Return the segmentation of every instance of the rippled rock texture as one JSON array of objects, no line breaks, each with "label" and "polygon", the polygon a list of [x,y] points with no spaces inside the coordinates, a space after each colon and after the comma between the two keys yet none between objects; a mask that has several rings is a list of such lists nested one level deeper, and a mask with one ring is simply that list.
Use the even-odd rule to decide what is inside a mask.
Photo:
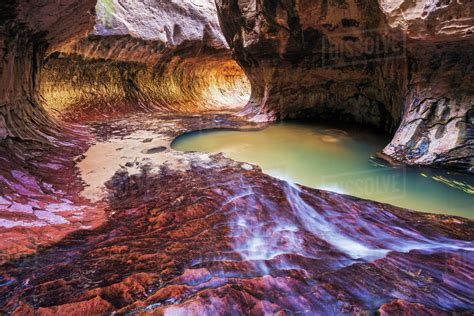
[{"label": "rippled rock texture", "polygon": [[[192,314],[279,314],[312,313],[331,314],[354,313],[368,314],[376,312],[385,313],[469,314],[473,312],[472,290],[474,238],[473,221],[461,218],[418,213],[381,204],[332,193],[309,189],[277,180],[262,173],[257,166],[234,162],[219,155],[206,155],[195,153],[181,153],[179,158],[188,163],[183,170],[167,164],[154,171],[153,161],[173,150],[166,149],[153,152],[156,158],[138,172],[131,173],[126,165],[107,182],[109,206],[107,210],[108,220],[100,228],[75,232],[52,247],[40,249],[36,256],[10,262],[1,268],[0,301],[5,312],[16,314],[102,314],[114,311],[120,314],[136,313],[151,314],[183,313]],[[171,139],[181,130],[220,126],[242,126],[224,116],[178,118],[143,115],[125,120],[93,125],[98,142],[111,142],[144,132]]]},{"label": "rippled rock texture", "polygon": [[472,2],[442,1],[416,1],[412,2],[372,0],[356,1],[258,1],[217,0],[218,9],[223,31],[239,64],[243,67],[252,85],[252,96],[244,112],[257,120],[270,120],[280,117],[314,117],[326,120],[342,120],[374,125],[391,132],[397,130],[394,140],[383,152],[394,159],[410,164],[446,166],[472,172],[473,140],[472,109],[473,105],[472,62],[474,19],[472,13],[474,9]]},{"label": "rippled rock texture", "polygon": [[249,97],[250,86],[242,70],[232,58],[219,26],[215,4],[211,0],[197,2],[181,1],[153,1],[145,3],[124,0],[116,1],[103,0],[97,3],[97,22],[94,31],[87,37],[70,45],[65,45],[49,58],[44,68],[41,83],[41,94],[45,101],[47,108],[62,118],[72,121],[81,121],[116,116],[123,113],[140,111],[183,112],[200,112],[212,110],[231,110],[243,108]]},{"label": "rippled rock texture", "polygon": [[[160,8],[158,1],[153,6],[136,8],[132,2],[114,2],[114,8],[123,12],[106,12],[103,6],[111,1],[100,2],[97,8],[99,14],[96,22],[94,13],[96,1],[4,1],[0,6],[0,186],[0,227],[3,242],[0,247],[3,262],[13,257],[36,252],[38,248],[56,242],[73,230],[97,227],[104,219],[103,206],[91,203],[78,194],[85,188],[77,176],[76,164],[94,139],[84,126],[71,125],[60,122],[57,118],[78,122],[108,118],[129,112],[172,111],[202,111],[236,107],[245,102],[248,85],[238,65],[231,59],[219,30],[215,6],[180,2],[162,6],[162,14],[170,17],[166,21],[153,10]],[[136,32],[144,22],[154,26],[151,31]],[[162,36],[171,27],[176,34],[171,39]],[[154,60],[147,59],[143,56],[153,56]],[[110,22],[111,16],[118,21]]]},{"label": "rippled rock texture", "polygon": [[0,261],[3,263],[17,256],[34,253],[38,247],[56,242],[70,232],[82,228],[96,226],[102,216],[100,211],[77,196],[82,187],[75,173],[73,158],[85,150],[91,137],[83,127],[61,124],[50,116],[41,105],[38,89],[41,67],[48,52],[85,36],[94,27],[94,19],[90,12],[94,7],[94,1],[70,1],[57,2],[47,1],[3,1],[0,5],[0,181],[0,226],[1,230]]},{"label": "rippled rock texture", "polygon": [[66,121],[79,122],[90,120],[98,120],[135,112],[156,112],[191,113],[222,110],[237,110],[242,108],[248,100],[249,84],[241,69],[230,57],[228,53],[211,51],[207,54],[201,52],[194,57],[189,50],[186,55],[172,56],[153,67],[134,62],[87,60],[79,56],[67,56],[50,59],[44,66],[41,84],[41,94],[46,101],[47,109]]},{"label": "rippled rock texture", "polygon": [[[0,4],[0,259],[0,313],[17,315],[50,314],[164,313],[225,314],[229,312],[258,314],[335,313],[390,313],[473,314],[473,221],[468,219],[417,213],[377,203],[297,186],[269,177],[256,166],[232,161],[220,155],[175,152],[170,147],[171,140],[182,132],[215,127],[260,128],[240,118],[227,115],[182,115],[187,112],[236,107],[244,103],[248,85],[217,28],[217,14],[211,1],[101,1],[97,9],[99,20],[94,20],[95,1],[6,1]],[[377,1],[329,2],[217,1],[225,38],[252,84],[252,98],[243,114],[252,114],[257,121],[280,116],[319,116],[376,125],[392,131],[401,123],[389,155],[407,162],[452,164],[464,170],[472,153],[468,142],[472,140],[469,73],[472,61],[464,58],[472,45],[469,15],[458,8],[455,15],[450,3],[422,9],[428,12],[427,24],[414,18],[420,12],[408,5],[381,7]],[[342,55],[329,55],[330,68],[322,66],[322,44],[359,43],[384,36],[395,40],[387,54],[364,56],[360,64]],[[76,122],[104,119],[130,112],[144,112],[124,118],[95,123],[85,127],[57,121],[56,117]],[[434,16],[455,17],[444,27],[431,27]],[[430,42],[424,55],[404,43]],[[150,114],[145,112],[174,110],[181,114]],[[458,45],[445,42],[446,37],[459,39]],[[432,148],[432,132],[439,144]]]},{"label": "rippled rock texture", "polygon": [[[44,122],[54,128],[58,126],[54,121],[48,119],[46,114],[40,106],[38,90],[41,67],[48,50],[54,50],[61,46],[85,36],[94,27],[94,20],[89,11],[94,8],[94,1],[62,1],[61,4],[44,2],[16,1],[5,1],[0,7],[2,14],[0,22],[0,45],[1,59],[0,78],[2,83],[0,90],[0,140],[8,137],[33,138],[44,138],[38,130]],[[74,22],[71,21],[74,15]]]}]

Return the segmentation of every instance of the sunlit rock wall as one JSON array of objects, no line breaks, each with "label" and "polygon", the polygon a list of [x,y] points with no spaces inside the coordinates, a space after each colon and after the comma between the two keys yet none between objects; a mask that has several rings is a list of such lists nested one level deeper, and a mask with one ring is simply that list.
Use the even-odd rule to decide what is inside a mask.
[{"label": "sunlit rock wall", "polygon": [[70,120],[95,119],[99,117],[107,117],[133,111],[158,111],[191,112],[240,108],[244,106],[248,98],[250,87],[241,68],[231,59],[231,55],[219,26],[215,4],[211,1],[153,1],[145,3],[123,0],[107,1],[98,1],[97,8],[97,23],[93,32],[82,40],[63,47],[50,57],[43,70],[41,93],[47,108],[62,118]]},{"label": "sunlit rock wall", "polygon": [[473,150],[472,107],[473,86],[471,81],[473,41],[473,3],[460,1],[416,1],[412,2],[371,0],[315,1],[217,0],[219,16],[223,31],[236,59],[244,69],[252,85],[251,99],[242,113],[257,121],[291,117],[313,117],[325,120],[347,121],[373,125],[392,133],[398,130],[393,142],[384,150],[388,157],[411,164],[443,165],[466,171],[472,163]]},{"label": "sunlit rock wall", "polygon": [[69,121],[87,121],[116,116],[137,111],[152,111],[182,113],[189,113],[216,110],[229,110],[242,108],[248,99],[249,84],[239,66],[225,54],[213,53],[207,56],[193,57],[173,56],[156,66],[152,67],[136,62],[129,62],[106,60],[85,59],[80,56],[66,56],[50,59],[44,66],[41,84],[41,94],[49,111],[59,117]]}]

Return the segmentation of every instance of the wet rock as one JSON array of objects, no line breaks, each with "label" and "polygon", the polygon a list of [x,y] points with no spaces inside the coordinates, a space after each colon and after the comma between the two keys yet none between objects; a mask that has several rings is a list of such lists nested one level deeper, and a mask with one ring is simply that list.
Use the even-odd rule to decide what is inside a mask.
[{"label": "wet rock", "polygon": [[90,13],[95,5],[94,1],[79,1],[69,0],[59,2],[47,1],[3,1],[0,5],[0,184],[0,195],[10,206],[4,207],[3,202],[0,208],[1,262],[6,262],[27,254],[35,253],[39,248],[52,244],[72,231],[89,227],[95,227],[101,223],[104,217],[103,207],[92,205],[78,197],[78,193],[83,187],[75,173],[74,166],[74,158],[82,154],[87,147],[91,137],[83,126],[64,125],[51,117],[42,107],[38,88],[41,69],[45,56],[61,46],[84,37],[94,27],[94,18]]},{"label": "wet rock", "polygon": [[[50,246],[41,248],[34,256],[3,262],[0,266],[0,310],[5,313],[64,313],[79,310],[92,314],[109,313],[224,313],[231,310],[246,314],[311,312],[325,314],[358,313],[472,313],[474,307],[471,300],[472,286],[467,281],[473,261],[472,241],[474,237],[473,221],[465,218],[414,212],[379,203],[293,185],[263,174],[260,169],[244,170],[243,165],[219,155],[203,156],[198,153],[181,153],[181,159],[194,162],[185,170],[170,168],[164,164],[157,170],[145,168],[134,174],[119,169],[108,183],[108,220],[100,227],[77,231]],[[248,123],[231,116],[173,117],[173,125],[164,126],[169,117],[156,115],[138,116],[124,120],[98,124],[96,138],[111,143],[116,136],[126,142],[128,137],[143,145],[141,138],[152,131],[157,136],[162,128],[175,136],[183,132],[203,128],[246,126]]]},{"label": "wet rock", "polygon": [[161,146],[157,147],[156,147],[149,149],[145,150],[144,153],[147,154],[154,154],[162,152],[167,150],[167,147]]},{"label": "wet rock", "polygon": [[[216,169],[194,168],[184,173],[165,169],[158,175],[120,175],[120,182],[111,183],[111,190],[118,190],[111,201],[114,212],[107,224],[99,229],[68,238],[31,259],[24,259],[2,267],[2,275],[19,281],[0,289],[0,299],[7,312],[19,311],[17,301],[33,310],[60,310],[74,307],[79,308],[94,298],[98,303],[87,304],[90,313],[99,313],[110,304],[119,313],[155,312],[221,312],[238,309],[243,313],[260,313],[264,311],[297,313],[307,311],[327,314],[408,311],[472,312],[474,307],[470,301],[471,285],[464,283],[464,273],[472,263],[472,251],[467,249],[472,239],[472,220],[457,218],[458,223],[445,224],[441,220],[450,217],[412,212],[376,203],[305,188],[288,188],[285,183],[255,171],[240,172],[237,165]],[[321,233],[316,223],[333,223]],[[137,272],[155,277],[133,278]],[[358,246],[350,250],[344,246],[348,241]],[[292,203],[299,203],[299,212]]]},{"label": "wet rock", "polygon": [[[473,220],[456,217],[417,213],[378,203],[292,185],[264,175],[258,167],[247,168],[220,155],[167,152],[143,159],[135,171],[120,167],[130,161],[128,144],[146,146],[147,132],[161,132],[153,141],[169,141],[181,132],[216,127],[244,127],[242,119],[219,115],[179,117],[169,111],[200,111],[246,99],[239,89],[249,87],[217,35],[211,2],[175,2],[146,7],[124,0],[117,18],[104,16],[97,33],[77,43],[93,27],[93,1],[19,1],[0,3],[0,240],[0,312],[5,314],[142,313],[224,313],[229,310],[245,314],[318,312],[325,314],[358,313],[472,313],[472,265]],[[314,116],[360,122],[392,130],[402,122],[388,154],[407,163],[436,163],[464,168],[470,164],[472,130],[469,70],[472,62],[464,57],[472,45],[445,43],[446,36],[470,42],[470,21],[455,3],[423,7],[421,21],[412,5],[398,6],[371,1],[301,2],[294,4],[266,2],[217,1],[223,29],[232,50],[253,84],[252,99],[244,113],[259,121],[280,117]],[[394,51],[357,56],[323,55],[324,44],[356,46],[369,38],[395,38]],[[92,136],[83,127],[58,122],[41,105],[40,92],[59,116],[74,121],[110,118],[129,112],[160,110],[162,116],[145,115],[92,124]],[[92,181],[103,169],[78,177],[74,158],[82,154],[79,164],[91,163],[88,147],[117,160],[100,162],[112,172]],[[398,59],[399,39],[408,34],[415,48],[406,47],[407,58]],[[123,13],[141,8],[148,19],[126,19]],[[430,26],[433,21],[451,14],[455,17],[445,28]],[[418,44],[421,37],[431,44],[421,57]],[[140,23],[162,25],[162,32],[140,27]],[[188,28],[189,16],[202,18],[195,28]],[[87,189],[95,203],[81,197]],[[171,19],[152,13],[158,9]],[[164,77],[175,79],[161,86]],[[45,56],[50,58],[43,70]]]},{"label": "wet rock", "polygon": [[472,16],[473,4],[450,1],[415,1],[411,3],[379,0],[318,2],[305,1],[284,3],[259,0],[254,2],[219,0],[217,4],[222,29],[237,61],[244,68],[252,86],[251,99],[242,113],[255,121],[266,121],[281,118],[302,118],[313,117],[323,120],[347,121],[376,126],[396,135],[384,150],[384,154],[406,164],[443,166],[469,172],[473,154],[473,124],[469,114],[473,105],[472,82],[468,73],[473,66],[472,57],[474,20]]},{"label": "wet rock", "polygon": [[245,170],[249,171],[253,169],[253,166],[249,164],[245,163],[241,165],[241,168]]}]

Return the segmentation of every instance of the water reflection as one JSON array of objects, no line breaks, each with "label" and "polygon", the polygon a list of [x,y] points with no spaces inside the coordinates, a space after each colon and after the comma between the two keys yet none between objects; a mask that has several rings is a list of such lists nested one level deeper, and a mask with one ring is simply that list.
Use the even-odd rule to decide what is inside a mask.
[{"label": "water reflection", "polygon": [[472,212],[474,204],[474,180],[472,176],[455,174],[438,170],[407,168],[394,168],[383,165],[370,157],[382,149],[389,141],[388,137],[367,131],[350,128],[340,128],[306,123],[286,122],[273,125],[265,130],[253,132],[218,130],[203,131],[183,135],[174,142],[173,147],[178,150],[188,150],[210,152],[223,152],[233,159],[258,164],[267,173],[273,176],[312,187],[343,193],[417,210],[456,215],[473,218]]}]

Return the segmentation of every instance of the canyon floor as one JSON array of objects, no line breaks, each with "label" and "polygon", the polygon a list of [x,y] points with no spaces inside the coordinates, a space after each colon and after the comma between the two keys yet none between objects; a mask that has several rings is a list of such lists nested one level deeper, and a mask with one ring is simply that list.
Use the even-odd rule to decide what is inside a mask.
[{"label": "canyon floor", "polygon": [[[474,222],[469,198],[473,198],[474,150],[474,1],[419,0],[413,1],[364,0],[324,1],[226,0],[171,1],[101,0],[5,0],[0,2],[0,315],[474,315]],[[187,132],[209,129],[261,130],[271,122],[310,119],[375,129],[388,137],[370,160],[392,171],[415,170],[417,177],[462,190],[468,198],[431,191],[425,182],[405,181],[404,190],[437,206],[440,214],[418,212],[379,202],[376,196],[361,198],[315,188],[335,188],[271,177],[265,166],[233,160],[229,154],[174,150],[173,141]],[[335,164],[338,157],[320,152],[325,159],[306,165],[293,162],[305,173],[342,172]],[[469,180],[468,186],[456,177],[435,177],[423,170],[438,168],[442,174],[461,174]],[[344,168],[369,153],[344,155]],[[314,136],[312,131],[291,142],[300,144]],[[293,152],[270,137],[263,142]],[[461,202],[463,213],[454,213],[453,201]],[[270,159],[283,160],[281,156],[270,150]],[[353,178],[356,168],[345,173]]]},{"label": "canyon floor", "polygon": [[64,144],[59,151],[37,152],[35,163],[51,171],[43,177],[44,183],[53,182],[64,191],[48,194],[23,172],[26,166],[11,166],[14,192],[1,198],[0,204],[8,205],[7,211],[1,214],[2,262],[0,269],[0,305],[3,313],[18,315],[31,314],[49,315],[120,314],[269,314],[282,315],[305,314],[384,314],[451,315],[469,315],[473,313],[474,273],[474,221],[465,218],[415,212],[384,204],[305,187],[279,180],[264,174],[258,166],[231,160],[223,155],[176,151],[169,147],[174,138],[186,131],[214,128],[259,129],[266,125],[247,122],[231,113],[210,113],[202,115],[143,114],[91,124],[87,128],[71,126],[81,136],[74,140],[82,145],[69,152]]}]

